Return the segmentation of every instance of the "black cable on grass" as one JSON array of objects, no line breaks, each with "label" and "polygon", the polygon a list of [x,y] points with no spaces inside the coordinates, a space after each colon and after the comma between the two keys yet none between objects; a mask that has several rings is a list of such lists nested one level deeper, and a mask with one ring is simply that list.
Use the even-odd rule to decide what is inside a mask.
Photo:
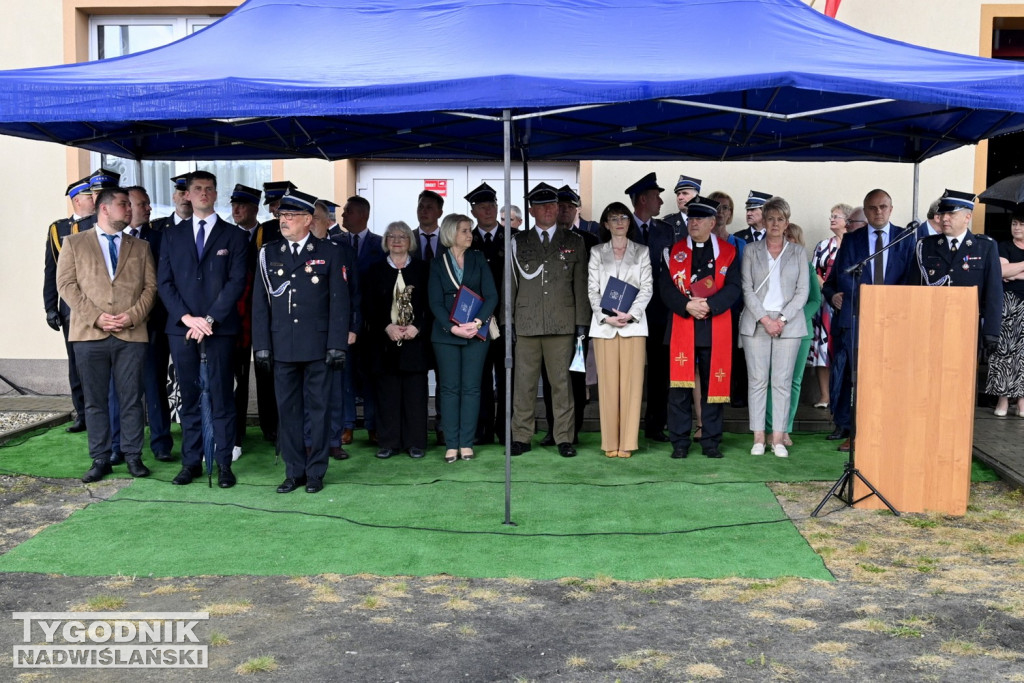
[{"label": "black cable on grass", "polygon": [[297,510],[278,510],[261,508],[234,503],[207,501],[192,501],[145,499],[118,497],[119,498],[97,499],[97,502],[115,503],[128,502],[151,504],[170,504],[232,507],[244,510],[274,514],[296,515],[309,517],[340,520],[358,526],[377,529],[422,531],[463,535],[490,535],[528,538],[533,537],[547,537],[562,538],[608,536],[652,536],[681,535],[713,530],[757,526],[790,522],[795,521],[789,517],[777,519],[675,530],[642,532],[619,532],[537,533],[513,533],[500,531],[462,530],[404,525],[393,525],[365,522],[339,515],[306,512]]}]

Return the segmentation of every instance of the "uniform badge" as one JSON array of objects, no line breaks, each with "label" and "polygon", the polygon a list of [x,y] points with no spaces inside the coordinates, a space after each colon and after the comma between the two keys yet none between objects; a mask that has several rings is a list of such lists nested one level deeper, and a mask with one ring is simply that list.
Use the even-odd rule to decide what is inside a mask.
[{"label": "uniform badge", "polygon": [[966,271],[967,270],[969,270],[969,264],[966,262],[964,262],[962,266],[962,269]]},{"label": "uniform badge", "polygon": [[311,278],[311,282],[316,285],[319,281],[319,277],[315,275]]},{"label": "uniform badge", "polygon": [[313,251],[313,245],[311,244],[307,244],[306,247],[306,251],[311,252]]},{"label": "uniform badge", "polygon": [[313,271],[312,266],[311,266],[307,264],[304,269],[305,272],[308,273],[312,273]]},{"label": "uniform badge", "polygon": [[970,240],[969,240],[965,242],[965,246],[969,247],[972,246],[973,242]]},{"label": "uniform badge", "polygon": [[283,276],[284,274],[284,270],[282,269],[278,269],[277,274],[279,276]]},{"label": "uniform badge", "polygon": [[282,243],[279,249],[281,253],[285,253],[287,249],[286,245]]}]

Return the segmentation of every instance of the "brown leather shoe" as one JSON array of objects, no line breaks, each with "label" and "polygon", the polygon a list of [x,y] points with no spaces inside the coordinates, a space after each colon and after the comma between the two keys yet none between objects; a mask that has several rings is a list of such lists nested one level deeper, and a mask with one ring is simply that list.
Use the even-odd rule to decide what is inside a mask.
[{"label": "brown leather shoe", "polygon": [[342,445],[348,445],[352,443],[353,439],[353,430],[350,428],[343,430],[341,437],[341,441]]},{"label": "brown leather shoe", "polygon": [[848,438],[840,444],[837,450],[840,452],[849,452],[851,449],[851,438]]}]

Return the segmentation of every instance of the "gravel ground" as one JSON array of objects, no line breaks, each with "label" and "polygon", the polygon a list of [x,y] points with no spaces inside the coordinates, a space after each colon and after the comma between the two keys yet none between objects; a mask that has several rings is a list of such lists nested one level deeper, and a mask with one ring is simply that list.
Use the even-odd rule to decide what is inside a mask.
[{"label": "gravel ground", "polygon": [[[432,577],[318,576],[73,577],[37,574],[5,574],[0,582],[0,611],[209,611],[212,617],[195,632],[210,648],[208,670],[14,670],[10,648],[0,649],[0,680],[115,681],[223,681],[248,673],[267,681],[507,681],[511,682],[816,681],[1024,681],[1024,493],[999,482],[974,483],[966,516],[906,515],[898,519],[887,512],[829,507],[820,518],[808,517],[832,482],[770,485],[784,509],[836,578],[834,583],[801,579],[654,580],[629,584],[601,576],[542,581]],[[89,487],[74,481],[0,475],[0,554],[131,482],[111,479]],[[0,618],[0,640],[21,643],[20,622]],[[216,530],[204,530],[202,542],[216,542]]]},{"label": "gravel ground", "polygon": [[29,412],[0,412],[0,435],[19,429],[23,428],[36,422],[40,422],[56,416],[60,414],[55,412],[51,413]]}]

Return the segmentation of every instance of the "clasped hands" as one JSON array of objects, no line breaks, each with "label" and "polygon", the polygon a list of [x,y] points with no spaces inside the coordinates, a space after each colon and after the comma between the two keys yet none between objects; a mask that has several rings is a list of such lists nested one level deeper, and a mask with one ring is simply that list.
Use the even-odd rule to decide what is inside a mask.
[{"label": "clasped hands", "polygon": [[781,319],[773,319],[766,315],[760,319],[760,322],[770,336],[775,337],[780,337],[784,330],[785,324]]},{"label": "clasped hands", "polygon": [[418,335],[419,331],[414,325],[401,326],[393,323],[389,325],[385,328],[385,332],[391,341],[398,342],[404,340],[410,340],[414,338]]},{"label": "clasped hands", "polygon": [[200,343],[205,337],[213,334],[212,325],[203,317],[194,316],[186,314],[181,319],[182,322],[188,329],[185,336],[186,340],[192,339]]},{"label": "clasped hands", "polygon": [[618,328],[624,328],[633,321],[633,317],[628,312],[624,313],[616,309],[612,309],[615,315],[607,316],[603,319],[605,323]]},{"label": "clasped hands", "polygon": [[700,297],[693,297],[686,303],[686,310],[694,319],[703,319],[709,317],[711,314],[711,310],[706,298]]},{"label": "clasped hands", "polygon": [[466,339],[473,339],[478,333],[481,326],[477,326],[480,321],[477,319],[458,325],[453,325],[451,329],[452,334],[458,337]]},{"label": "clasped hands", "polygon": [[106,332],[118,332],[122,331],[127,327],[131,327],[131,322],[127,313],[123,313],[118,315],[114,315],[106,313],[101,313],[96,322],[96,326]]}]

